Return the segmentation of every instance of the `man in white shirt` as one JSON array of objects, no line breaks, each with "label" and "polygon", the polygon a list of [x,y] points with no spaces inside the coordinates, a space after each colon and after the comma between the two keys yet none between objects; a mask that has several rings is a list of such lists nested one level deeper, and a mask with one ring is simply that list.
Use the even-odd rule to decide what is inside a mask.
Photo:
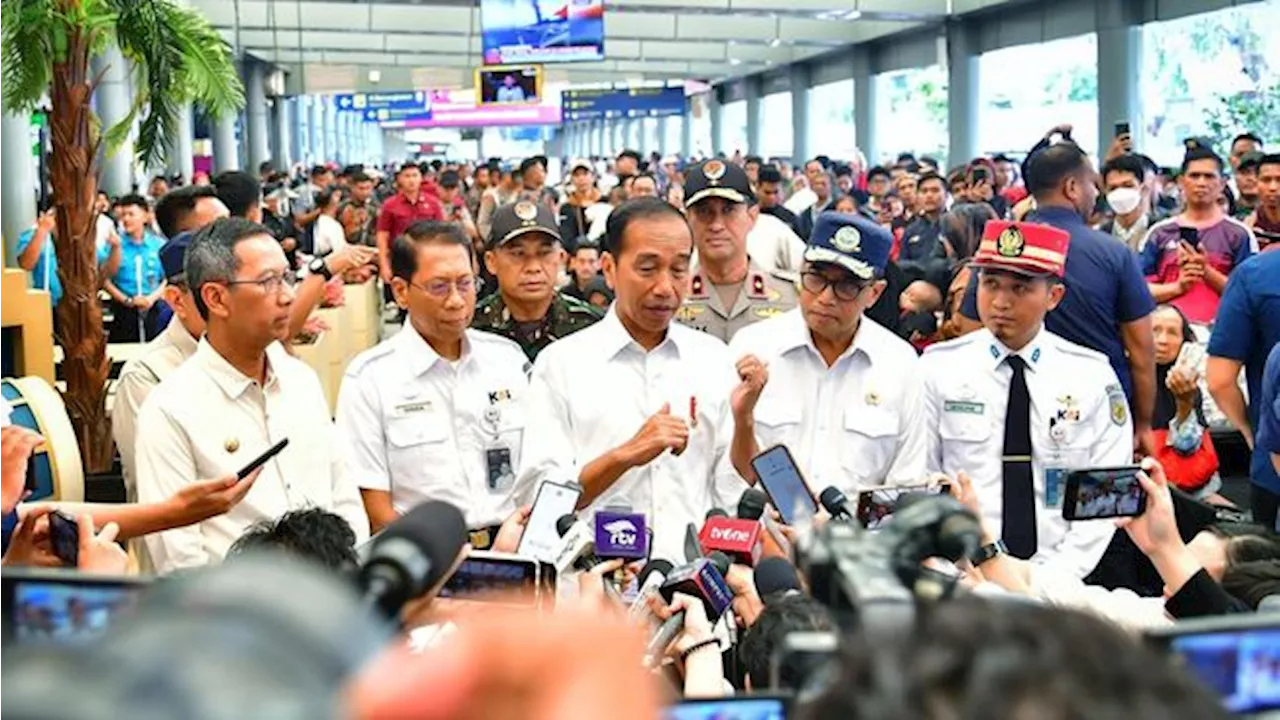
[{"label": "man in white shirt", "polygon": [[832,485],[849,496],[882,484],[908,484],[922,481],[925,474],[925,437],[915,349],[893,333],[863,315],[885,289],[883,274],[893,241],[888,231],[864,217],[827,212],[820,215],[805,260],[798,308],[741,329],[729,344],[743,382],[731,397],[736,437],[732,446],[734,466],[743,477],[754,479],[750,461],[761,449],[786,444],[815,491]]},{"label": "man in white shirt", "polygon": [[513,510],[511,468],[518,468],[525,418],[522,407],[527,386],[525,354],[516,343],[498,335],[469,328],[477,304],[471,240],[456,223],[424,221],[412,225],[391,247],[392,288],[397,304],[407,310],[407,322],[399,333],[355,358],[346,371],[337,406],[337,423],[348,474],[358,486],[375,532],[423,501],[444,500],[464,510],[469,528],[482,529],[497,525]]},{"label": "man in white shirt", "polygon": [[733,503],[746,486],[727,460],[732,430],[728,399],[735,375],[726,346],[715,338],[672,322],[689,287],[693,243],[690,229],[682,213],[659,199],[647,198],[625,203],[611,214],[604,244],[603,271],[617,295],[608,315],[596,324],[551,344],[539,354],[531,376],[528,409],[533,422],[527,426],[517,495],[528,501],[540,481],[576,479],[585,489],[578,506],[595,509],[625,498],[634,510],[649,515],[654,531],[654,557],[682,558],[682,539],[686,523],[701,524],[708,509]]},{"label": "man in white shirt", "polygon": [[924,426],[928,431],[927,462],[930,469],[953,477],[962,470],[971,477],[986,522],[1001,529],[1003,546],[992,548],[1028,560],[1048,573],[1082,578],[1095,568],[1116,529],[1107,521],[1066,522],[1061,515],[1066,476],[1071,469],[1121,466],[1131,463],[1133,450],[1132,422],[1124,393],[1105,355],[1064,340],[1043,328],[1044,316],[1060,302],[1066,287],[1061,283],[1070,235],[1052,226],[989,220],[972,264],[979,270],[978,303],[985,327],[956,340],[929,347],[919,365],[924,387]]},{"label": "man in white shirt", "polygon": [[243,501],[228,513],[191,526],[148,536],[147,545],[159,573],[217,562],[246,528],[258,520],[275,518],[290,510],[313,506],[337,513],[350,524],[359,541],[368,537],[368,521],[354,482],[344,479],[334,431],[320,383],[312,370],[286,353],[277,341],[288,330],[293,276],[281,249],[267,228],[240,218],[223,218],[195,234],[184,263],[187,282],[207,329],[192,358],[163,380],[144,404],[139,418],[136,444],[139,502],[157,502],[197,479],[233,475],[270,447],[286,437],[290,443],[263,466],[255,485]]}]

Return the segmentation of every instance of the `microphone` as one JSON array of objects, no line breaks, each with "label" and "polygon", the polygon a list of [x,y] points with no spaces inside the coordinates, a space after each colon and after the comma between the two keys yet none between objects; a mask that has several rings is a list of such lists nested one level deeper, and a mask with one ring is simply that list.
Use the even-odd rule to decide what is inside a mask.
[{"label": "microphone", "polygon": [[719,551],[725,553],[733,563],[754,566],[760,559],[762,551],[760,523],[755,521],[716,516],[707,519],[699,536],[701,548],[705,552]]},{"label": "microphone", "polygon": [[[716,551],[714,557],[698,559],[673,571],[659,588],[659,594],[669,604],[676,593],[693,596],[703,603],[708,619],[714,624],[724,613],[732,603],[733,595],[724,578],[729,566],[728,557]],[[680,609],[661,625],[652,636],[645,652],[645,663],[651,666],[661,657],[663,652],[683,627],[685,611]]]},{"label": "microphone", "polygon": [[764,514],[768,499],[767,494],[756,488],[749,488],[741,494],[737,510],[737,517],[742,519],[759,521]]},{"label": "microphone", "polygon": [[619,559],[626,561],[642,560],[648,557],[649,551],[645,514],[627,511],[621,512],[602,510],[596,513],[594,518],[595,530],[594,542],[596,555],[602,560]]},{"label": "microphone", "polygon": [[557,519],[556,529],[561,538],[561,544],[555,553],[553,563],[557,567],[557,574],[564,574],[571,569],[586,572],[601,561],[595,554],[595,546],[592,531],[587,524],[582,522],[573,514],[567,514]]},{"label": "microphone", "polygon": [[753,574],[754,585],[758,596],[768,604],[767,598],[778,593],[802,590],[798,574],[795,567],[789,562],[782,558],[776,557],[769,557],[760,561]]},{"label": "microphone", "polygon": [[645,565],[637,576],[638,591],[629,611],[628,615],[630,621],[638,621],[649,613],[648,599],[657,594],[659,589],[673,569],[672,563],[663,559],[654,559]]},{"label": "microphone", "polygon": [[686,529],[683,548],[686,562],[692,562],[704,556],[699,538],[699,529],[694,523],[688,523]]},{"label": "microphone", "polygon": [[737,512],[737,518],[745,520],[758,521],[763,525],[765,532],[761,537],[762,541],[762,555],[769,557],[791,558],[791,547],[789,541],[781,534],[776,524],[766,513],[766,508],[769,502],[768,494],[757,488],[747,488],[740,497]]},{"label": "microphone", "polygon": [[821,504],[831,515],[835,519],[843,519],[851,522],[855,521],[857,516],[855,507],[851,506],[848,499],[842,491],[833,486],[829,486],[820,493],[819,499]]},{"label": "microphone", "polygon": [[712,519],[714,517],[718,517],[725,518],[729,517],[728,513],[724,510],[720,508],[714,508],[714,507],[707,511],[704,517],[704,521]]},{"label": "microphone", "polygon": [[383,530],[371,544],[366,558],[358,570],[357,580],[367,606],[378,608],[386,617],[395,618],[406,602],[423,594],[449,571],[468,539],[464,516],[457,507],[441,501],[429,501],[417,506]]}]

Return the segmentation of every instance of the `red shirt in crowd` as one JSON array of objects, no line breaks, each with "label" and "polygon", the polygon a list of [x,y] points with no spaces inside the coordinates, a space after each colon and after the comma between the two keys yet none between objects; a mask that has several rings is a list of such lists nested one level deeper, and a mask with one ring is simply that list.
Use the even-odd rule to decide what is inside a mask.
[{"label": "red shirt in crowd", "polygon": [[426,192],[425,188],[419,192],[416,201],[411,201],[402,193],[398,193],[383,204],[377,217],[377,232],[388,232],[391,239],[401,236],[414,222],[424,220],[434,220],[441,221],[445,219],[443,209],[438,199]]}]

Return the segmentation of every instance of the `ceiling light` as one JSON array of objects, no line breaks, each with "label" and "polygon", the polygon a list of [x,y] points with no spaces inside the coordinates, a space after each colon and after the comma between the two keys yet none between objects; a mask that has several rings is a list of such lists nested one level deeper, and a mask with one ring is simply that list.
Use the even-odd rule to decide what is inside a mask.
[{"label": "ceiling light", "polygon": [[368,72],[368,79],[370,83],[376,83],[380,82],[381,74],[380,70],[376,69],[373,69]]},{"label": "ceiling light", "polygon": [[741,60],[736,58],[730,58],[729,60],[729,64],[735,66],[736,66],[741,64]]},{"label": "ceiling light", "polygon": [[769,43],[769,47],[776,47],[780,46],[782,42],[781,38],[775,37]]}]

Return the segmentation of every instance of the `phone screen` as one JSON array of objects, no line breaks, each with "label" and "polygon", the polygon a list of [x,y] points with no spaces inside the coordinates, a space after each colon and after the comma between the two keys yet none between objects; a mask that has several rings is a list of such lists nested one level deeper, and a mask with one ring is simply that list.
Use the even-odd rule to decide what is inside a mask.
[{"label": "phone screen", "polygon": [[878,529],[888,522],[892,515],[898,499],[904,494],[911,493],[934,494],[943,494],[947,492],[947,486],[943,484],[937,485],[923,485],[892,487],[863,491],[859,493],[857,508],[857,518],[868,529]]},{"label": "phone screen", "polygon": [[1118,137],[1131,134],[1130,129],[1130,123],[1126,121],[1115,123],[1115,136]]},{"label": "phone screen", "polygon": [[1136,466],[1114,468],[1100,468],[1074,471],[1068,476],[1063,508],[1064,518],[1068,520],[1083,520],[1138,516],[1145,510],[1146,496],[1136,476],[1140,469]]},{"label": "phone screen", "polygon": [[1252,713],[1280,709],[1280,627],[1248,629],[1178,636],[1171,640],[1170,649],[1180,657],[1189,671],[1221,698],[1225,708],[1232,713]]},{"label": "phone screen", "polygon": [[562,516],[573,513],[581,493],[581,488],[577,486],[544,481],[540,486],[529,518],[517,549],[518,554],[534,558],[544,562],[554,562],[561,540],[556,528],[556,522]]},{"label": "phone screen", "polygon": [[766,450],[752,459],[751,463],[772,504],[779,512],[785,524],[794,525],[798,519],[814,515],[817,510],[817,504],[787,448],[783,445],[778,445]]},{"label": "phone screen", "polygon": [[1198,230],[1196,228],[1188,227],[1181,227],[1179,230],[1180,238],[1192,246],[1197,249],[1200,247],[1200,239]]},{"label": "phone screen", "polygon": [[50,543],[55,555],[66,564],[73,567],[78,565],[79,535],[79,527],[76,519],[60,511],[53,511],[48,516]]},{"label": "phone screen", "polygon": [[749,695],[710,699],[689,699],[665,708],[660,716],[661,720],[706,720],[726,718],[737,720],[785,720],[787,716],[787,706],[784,698],[774,697],[757,697]]},{"label": "phone screen", "polygon": [[489,593],[502,593],[505,600],[516,598],[517,604],[537,606],[538,600],[538,567],[536,561],[522,558],[485,556],[481,557],[470,557],[462,562],[458,569],[446,582],[440,593],[440,597],[456,598]]},{"label": "phone screen", "polygon": [[134,608],[139,593],[147,584],[136,580],[87,579],[75,577],[59,578],[5,578],[4,580],[6,636],[22,643],[42,643],[71,644],[88,642],[100,637],[115,622]]}]

